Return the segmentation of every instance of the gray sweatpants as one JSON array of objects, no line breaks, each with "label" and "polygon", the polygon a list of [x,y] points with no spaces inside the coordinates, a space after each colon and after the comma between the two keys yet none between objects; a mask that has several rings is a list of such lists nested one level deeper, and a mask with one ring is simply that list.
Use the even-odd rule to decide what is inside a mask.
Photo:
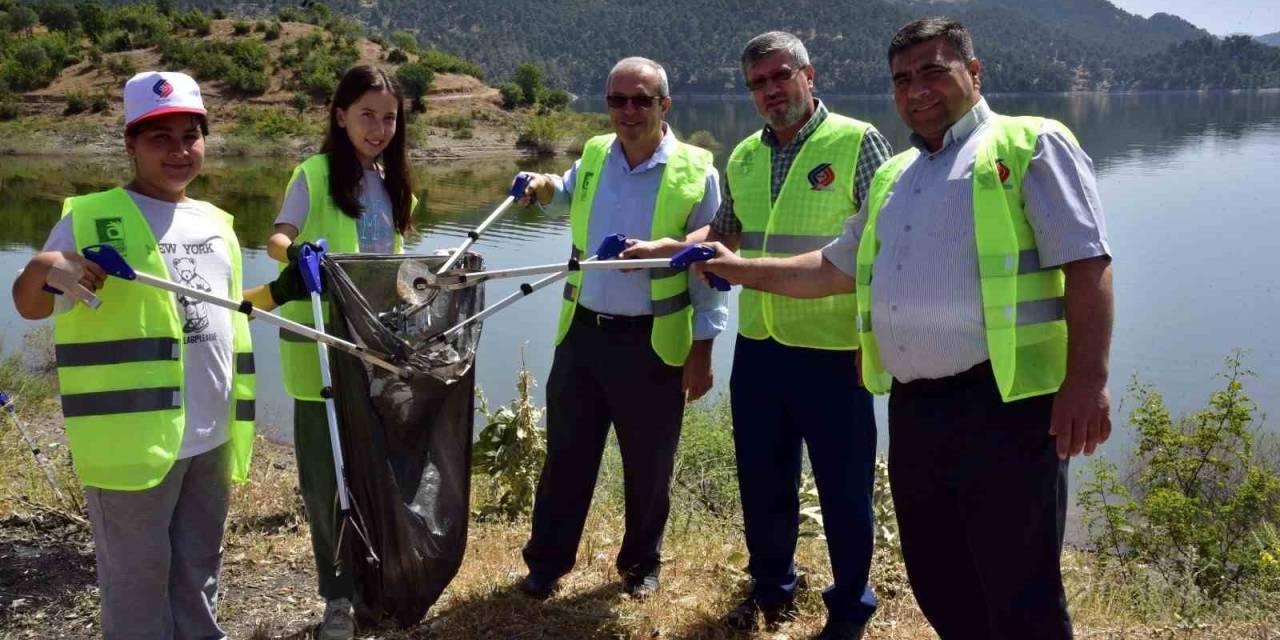
[{"label": "gray sweatpants", "polygon": [[226,444],[212,451],[177,461],[159,486],[143,491],[118,491],[86,487],[87,506],[94,533],[98,585],[101,598],[101,624],[104,640],[223,640],[226,636],[216,621],[218,575],[221,567],[222,539],[228,510],[230,487],[229,461],[230,446]]}]

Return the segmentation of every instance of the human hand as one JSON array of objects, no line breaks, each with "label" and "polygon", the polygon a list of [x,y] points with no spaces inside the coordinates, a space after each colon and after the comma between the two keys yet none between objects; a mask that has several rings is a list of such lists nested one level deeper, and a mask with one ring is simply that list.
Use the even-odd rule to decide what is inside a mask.
[{"label": "human hand", "polygon": [[682,371],[682,388],[686,403],[691,403],[705,395],[713,385],[713,374],[711,366],[711,340],[701,340],[693,342]]},{"label": "human hand", "polygon": [[276,305],[282,305],[288,302],[307,299],[311,296],[302,277],[297,259],[295,258],[288,263],[275,280],[267,285],[272,299]]},{"label": "human hand", "polygon": [[298,242],[295,241],[286,248],[286,256],[291,263],[295,263],[299,260],[301,253],[302,247],[308,247],[314,252],[319,252],[322,250],[318,245],[308,241]]},{"label": "human hand", "polygon": [[1050,432],[1056,439],[1056,449],[1058,457],[1063,460],[1079,454],[1092,455],[1098,445],[1106,441],[1111,433],[1110,400],[1105,381],[1081,381],[1068,376],[1059,389],[1053,401]]},{"label": "human hand", "polygon": [[687,243],[671,238],[659,238],[661,239],[644,241],[633,239],[626,240],[627,248],[620,254],[619,259],[644,259],[669,258],[673,256],[685,247]]},{"label": "human hand", "polygon": [[518,202],[525,207],[531,207],[535,201],[540,205],[550,202],[554,194],[554,185],[544,174],[532,172],[519,172],[513,180],[511,187],[515,187],[515,182],[523,176],[528,178],[523,194],[518,198]]},{"label": "human hand", "polygon": [[45,286],[58,291],[75,301],[80,301],[95,307],[96,296],[92,293],[104,284],[107,274],[99,265],[74,252],[61,252],[49,265],[45,278]]},{"label": "human hand", "polygon": [[734,285],[745,285],[750,278],[750,261],[741,257],[718,242],[708,242],[701,245],[714,249],[716,256],[705,261],[693,263],[690,268],[709,285],[711,285],[708,272],[725,280]]}]

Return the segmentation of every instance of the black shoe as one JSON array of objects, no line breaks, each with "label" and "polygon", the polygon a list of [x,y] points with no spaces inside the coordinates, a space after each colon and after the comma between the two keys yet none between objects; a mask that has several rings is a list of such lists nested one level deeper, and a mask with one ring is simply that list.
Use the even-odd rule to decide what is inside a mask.
[{"label": "black shoe", "polygon": [[530,573],[518,583],[517,587],[521,592],[530,597],[539,600],[544,600],[551,596],[558,587],[558,578],[549,578]]},{"label": "black shoe", "polygon": [[749,596],[721,618],[721,622],[728,627],[739,630],[748,631],[758,630],[757,613],[761,614],[764,620],[764,628],[768,631],[776,631],[781,624],[796,619],[796,607],[793,600],[789,600],[773,605],[760,605],[753,597]]},{"label": "black shoe", "polygon": [[828,617],[826,624],[814,640],[861,640],[865,632],[866,622],[858,623],[845,618]]},{"label": "black shoe", "polygon": [[634,599],[642,600],[651,596],[658,591],[660,584],[658,575],[654,574],[628,574],[624,576],[624,589],[625,593]]}]

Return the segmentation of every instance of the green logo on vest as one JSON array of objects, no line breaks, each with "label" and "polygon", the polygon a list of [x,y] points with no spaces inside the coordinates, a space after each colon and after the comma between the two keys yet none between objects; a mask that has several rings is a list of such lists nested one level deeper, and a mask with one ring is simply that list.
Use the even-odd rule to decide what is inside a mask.
[{"label": "green logo on vest", "polygon": [[590,191],[591,182],[594,176],[594,172],[585,172],[582,177],[582,191],[585,193],[589,193]]},{"label": "green logo on vest", "polygon": [[123,256],[126,254],[125,243],[124,225],[122,219],[118,217],[112,218],[100,218],[95,221],[97,235],[99,243],[110,245],[115,249]]}]

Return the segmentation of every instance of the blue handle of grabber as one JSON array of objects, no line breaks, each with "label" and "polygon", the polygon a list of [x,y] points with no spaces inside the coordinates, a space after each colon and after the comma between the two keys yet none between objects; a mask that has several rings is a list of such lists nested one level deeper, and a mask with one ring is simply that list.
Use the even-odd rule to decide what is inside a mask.
[{"label": "blue handle of grabber", "polygon": [[614,234],[605,237],[599,246],[595,254],[597,260],[610,260],[616,258],[622,251],[626,249],[626,243],[627,237],[623,234]]},{"label": "blue handle of grabber", "polygon": [[304,245],[299,253],[299,266],[306,288],[310,293],[323,293],[323,284],[320,271],[321,258],[327,251],[327,239],[319,239],[313,243],[319,250],[313,250],[310,246]]},{"label": "blue handle of grabber", "polygon": [[132,268],[113,246],[106,244],[97,244],[85,247],[82,252],[85,258],[99,265],[108,275],[129,280],[136,280],[136,274]]},{"label": "blue handle of grabber", "polygon": [[512,197],[518,199],[523,197],[526,189],[533,176],[525,172],[519,172],[516,177],[508,194]]},{"label": "blue handle of grabber", "polygon": [[[692,263],[705,261],[715,257],[716,251],[710,247],[698,243],[687,247],[671,258],[671,267],[678,269],[687,269]],[[711,272],[704,272],[709,284],[718,291],[729,291],[731,287],[729,282]]]}]

